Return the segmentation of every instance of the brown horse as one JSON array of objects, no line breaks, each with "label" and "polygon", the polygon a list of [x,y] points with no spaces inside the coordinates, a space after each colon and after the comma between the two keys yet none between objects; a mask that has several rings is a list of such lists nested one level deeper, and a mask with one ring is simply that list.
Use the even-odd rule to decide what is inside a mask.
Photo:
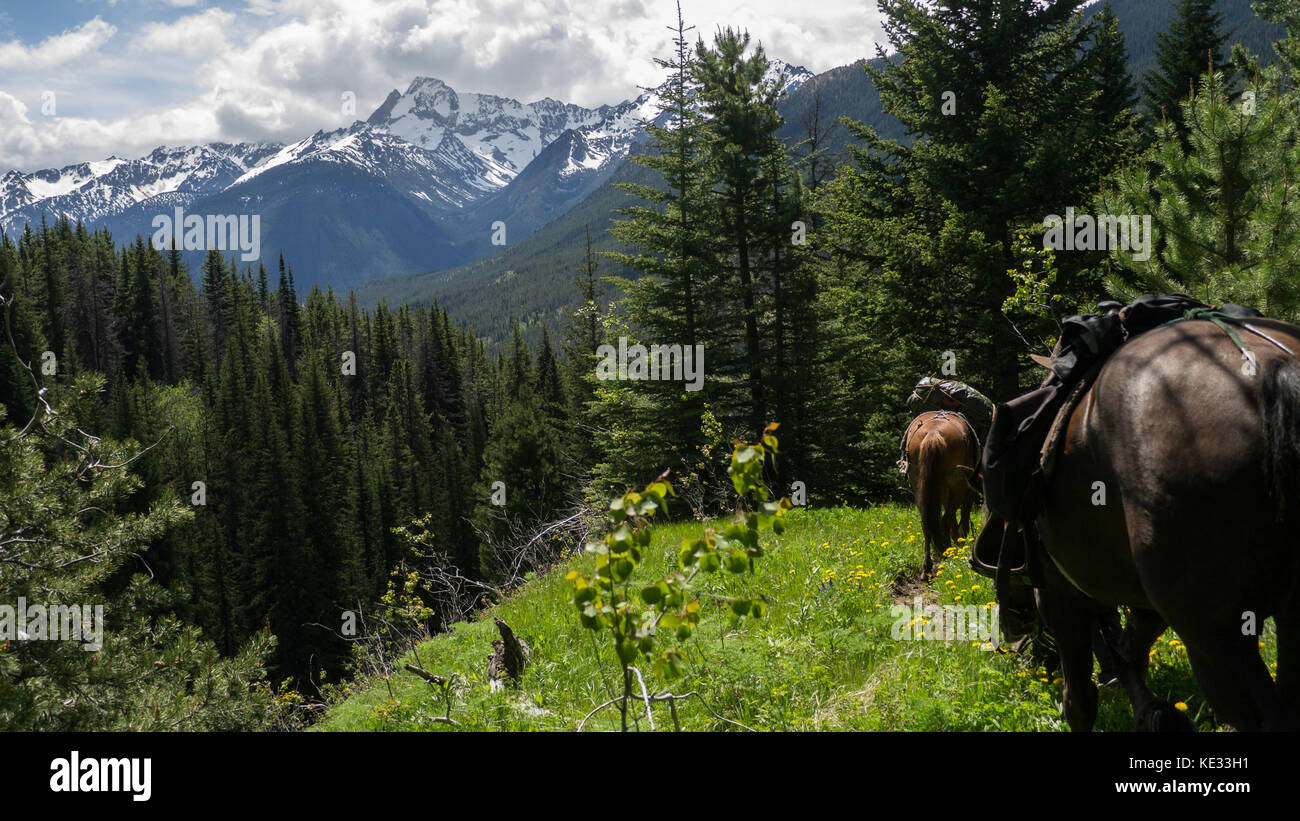
[{"label": "brown horse", "polygon": [[[960,414],[941,411],[921,413],[909,426],[905,438],[908,479],[921,515],[925,546],[923,576],[928,579],[933,573],[932,547],[940,558],[954,539],[969,535],[971,508],[977,493],[970,483],[980,459],[978,440],[969,422]],[[956,518],[959,508],[961,512],[960,527]]]},{"label": "brown horse", "polygon": [[[1296,728],[1300,710],[1300,580],[1300,359],[1243,328],[1236,331],[1258,360],[1253,368],[1226,333],[1208,321],[1191,321],[1153,329],[1118,349],[1072,414],[1036,531],[1047,559],[1040,562],[1039,610],[1056,640],[1064,681],[1063,708],[1072,730],[1091,730],[1096,718],[1097,693],[1092,681],[1092,638],[1099,618],[1119,605],[1131,608],[1119,659],[1127,669],[1120,672],[1140,726],[1186,730],[1191,724],[1144,685],[1149,649],[1168,624],[1185,643],[1196,679],[1219,718],[1240,730]],[[1265,617],[1274,616],[1279,640],[1276,683],[1261,659],[1257,644]],[[1295,352],[1300,352],[1300,328],[1276,320],[1258,319],[1249,323]]]}]

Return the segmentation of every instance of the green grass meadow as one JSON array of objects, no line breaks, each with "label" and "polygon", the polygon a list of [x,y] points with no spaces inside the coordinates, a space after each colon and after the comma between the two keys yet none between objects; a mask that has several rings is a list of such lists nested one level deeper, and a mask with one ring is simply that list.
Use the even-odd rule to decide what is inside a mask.
[{"label": "green grass meadow", "polygon": [[[677,720],[683,730],[810,731],[1055,731],[1067,729],[1060,715],[1061,679],[1032,668],[1027,658],[987,649],[972,641],[894,640],[892,606],[922,596],[925,604],[992,605],[992,582],[968,569],[969,543],[951,549],[930,585],[916,585],[923,549],[917,511],[900,505],[865,509],[838,508],[791,511],[783,535],[763,534],[766,555],[756,563],[754,575],[701,574],[696,585],[716,594],[763,594],[768,610],[761,620],[734,621],[726,604],[701,595],[706,610],[698,631],[682,645],[688,659],[684,678],[669,682],[642,668],[649,693],[698,693],[703,697],[676,701]],[[406,660],[452,681],[450,724],[434,720],[448,713],[442,690],[403,670],[355,684],[353,695],[333,706],[315,729],[347,731],[574,731],[592,709],[616,695],[619,665],[605,635],[581,628],[565,574],[574,568],[590,573],[595,558],[583,554],[518,588],[505,602],[420,645]],[[1217,729],[1193,679],[1182,644],[1168,631],[1153,651],[1150,681],[1157,694],[1184,705],[1203,731]],[[534,650],[519,688],[490,693],[484,669],[496,630],[492,617],[501,616]],[[681,541],[702,534],[702,522],[656,526],[654,541],[633,581],[648,583],[673,570]],[[1131,731],[1132,712],[1122,690],[1116,684],[1102,689],[1098,731]],[[587,720],[583,731],[618,730],[619,710],[609,706]],[[668,703],[655,703],[651,711],[656,732],[675,729]],[[1266,662],[1277,669],[1271,620],[1264,638]],[[643,702],[636,704],[634,729],[650,731]]]}]

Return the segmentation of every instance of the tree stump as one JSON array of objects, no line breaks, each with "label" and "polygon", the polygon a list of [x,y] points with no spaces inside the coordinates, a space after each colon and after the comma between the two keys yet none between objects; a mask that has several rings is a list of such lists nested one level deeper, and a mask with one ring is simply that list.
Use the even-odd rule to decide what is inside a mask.
[{"label": "tree stump", "polygon": [[493,618],[502,638],[492,641],[493,651],[488,657],[487,674],[491,691],[496,692],[508,685],[516,687],[531,654],[531,648],[527,643],[517,637],[507,623],[499,618]]}]

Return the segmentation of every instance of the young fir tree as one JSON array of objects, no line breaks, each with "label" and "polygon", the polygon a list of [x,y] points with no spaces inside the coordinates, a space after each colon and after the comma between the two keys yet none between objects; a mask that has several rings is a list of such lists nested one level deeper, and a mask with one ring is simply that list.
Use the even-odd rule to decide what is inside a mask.
[{"label": "young fir tree", "polygon": [[1098,197],[1098,210],[1104,213],[1151,215],[1156,240],[1150,259],[1138,260],[1136,251],[1112,250],[1112,256],[1122,269],[1106,283],[1113,294],[1126,300],[1146,292],[1186,292],[1214,305],[1229,302],[1255,306],[1270,316],[1294,320],[1300,316],[1300,217],[1295,204],[1297,181],[1290,178],[1300,166],[1297,117],[1300,112],[1295,93],[1279,93],[1280,73],[1272,67],[1248,82],[1242,98],[1231,99],[1222,72],[1207,75],[1195,97],[1181,104],[1188,144],[1186,148],[1171,121],[1159,126],[1156,142],[1141,159],[1120,171]]},{"label": "young fir tree", "polygon": [[562,332],[561,348],[563,355],[561,365],[564,393],[567,399],[566,450],[578,464],[589,470],[601,456],[595,436],[596,422],[592,405],[596,395],[596,351],[605,340],[602,308],[603,290],[598,274],[598,260],[592,248],[591,237],[588,228],[583,263],[574,280],[579,299],[566,316]]},{"label": "young fir tree", "polygon": [[1095,17],[1094,33],[1090,56],[1098,96],[1094,105],[1097,121],[1107,126],[1103,136],[1109,138],[1114,146],[1104,154],[1109,159],[1135,148],[1138,143],[1138,92],[1128,68],[1129,56],[1119,22],[1110,5],[1107,1]]}]

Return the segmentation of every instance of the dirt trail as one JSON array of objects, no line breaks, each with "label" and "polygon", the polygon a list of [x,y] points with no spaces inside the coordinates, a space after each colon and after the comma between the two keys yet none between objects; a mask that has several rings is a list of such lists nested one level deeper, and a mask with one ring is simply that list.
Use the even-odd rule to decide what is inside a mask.
[{"label": "dirt trail", "polygon": [[917,597],[921,598],[923,604],[937,604],[939,600],[934,588],[922,579],[921,571],[919,569],[913,572],[903,572],[897,575],[892,582],[891,597],[895,603],[911,605]]}]

